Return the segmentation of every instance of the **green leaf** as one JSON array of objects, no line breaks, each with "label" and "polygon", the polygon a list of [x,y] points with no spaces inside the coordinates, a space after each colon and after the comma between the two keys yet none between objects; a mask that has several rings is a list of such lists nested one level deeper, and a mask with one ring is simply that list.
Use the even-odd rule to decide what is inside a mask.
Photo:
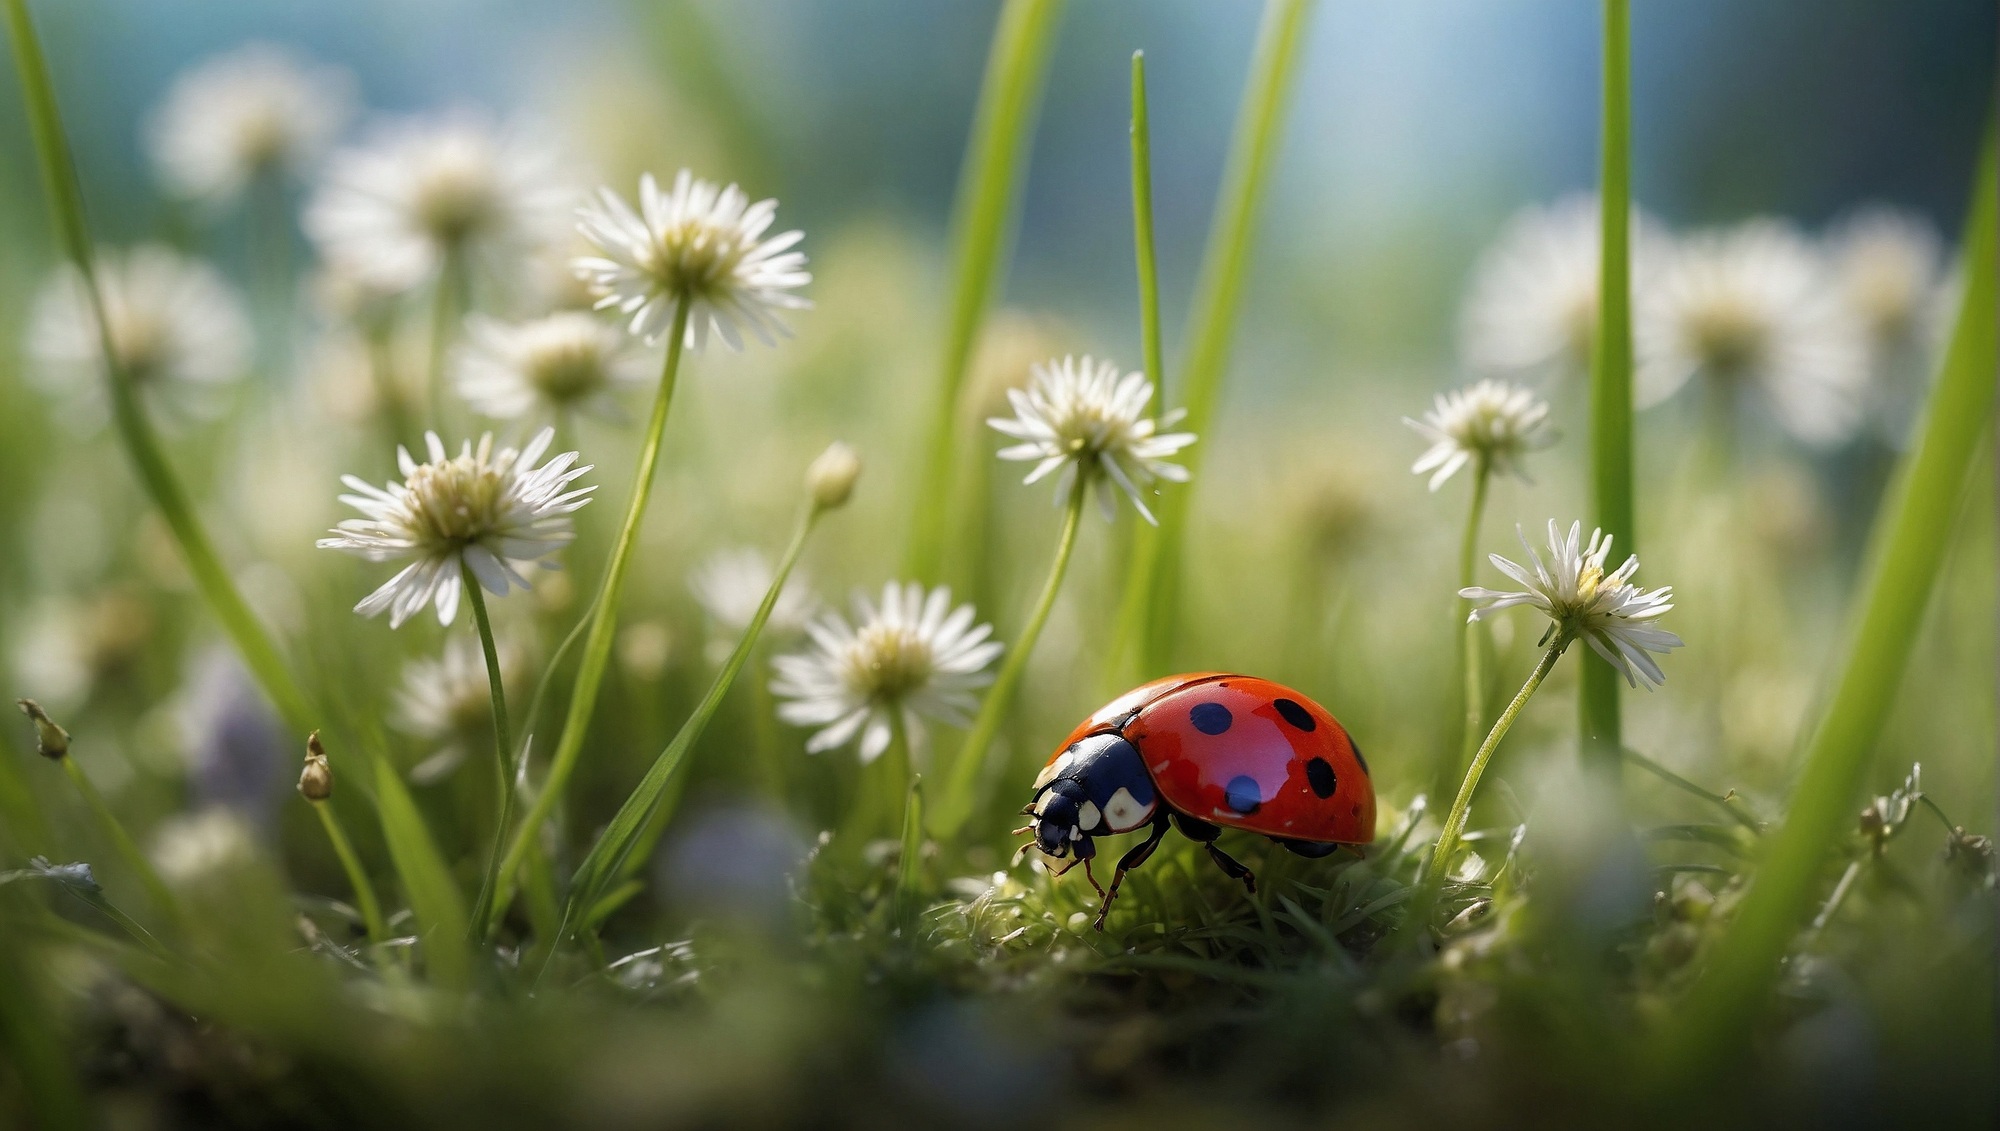
[{"label": "green leaf", "polygon": [[574,874],[563,922],[588,925],[586,913],[597,907],[605,888],[626,874],[628,860],[644,858],[635,854],[653,815],[687,755],[713,717],[755,645],[805,545],[819,512],[810,508],[801,518],[758,610],[702,700],[615,814]]},{"label": "green leaf", "polygon": [[939,569],[952,490],[952,462],[960,392],[978,332],[1001,275],[1002,256],[1023,183],[1063,0],[1006,0],[994,34],[953,207],[953,294],[938,373],[939,384],[930,422],[906,562],[910,577],[933,582]]},{"label": "green leaf", "polygon": [[1955,515],[1995,403],[1996,343],[1996,192],[1995,140],[1991,121],[1979,164],[1963,254],[1966,282],[1957,321],[1918,433],[1876,521],[1868,569],[1850,615],[1851,639],[1830,700],[1806,747],[1803,768],[1784,822],[1771,836],[1740,908],[1716,946],[1705,972],[1664,1035],[1663,1069],[1668,1080],[1684,1081],[1718,1069],[1741,1049],[1779,974],[1779,961],[1818,899],[1827,855],[1851,824],[1879,734],[1892,707],[1952,534]]}]

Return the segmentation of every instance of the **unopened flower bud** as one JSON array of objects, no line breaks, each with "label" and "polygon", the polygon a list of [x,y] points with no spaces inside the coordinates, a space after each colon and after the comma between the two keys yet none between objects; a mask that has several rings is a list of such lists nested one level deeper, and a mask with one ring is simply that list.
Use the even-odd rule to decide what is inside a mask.
[{"label": "unopened flower bud", "polygon": [[835,441],[809,467],[806,474],[806,484],[815,508],[823,510],[836,508],[846,504],[862,468],[861,460],[857,452],[844,442]]},{"label": "unopened flower bud", "polygon": [[70,735],[49,716],[34,699],[19,699],[16,704],[31,720],[36,728],[38,753],[53,760],[60,760],[69,752]]},{"label": "unopened flower bud", "polygon": [[313,802],[325,801],[330,797],[333,789],[333,778],[323,745],[316,730],[308,737],[306,757],[297,788],[300,794],[307,800]]}]

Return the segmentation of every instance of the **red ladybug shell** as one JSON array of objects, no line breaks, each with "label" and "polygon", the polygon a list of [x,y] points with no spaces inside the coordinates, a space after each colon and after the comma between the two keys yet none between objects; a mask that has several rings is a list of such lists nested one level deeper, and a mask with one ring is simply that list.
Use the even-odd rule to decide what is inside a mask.
[{"label": "red ladybug shell", "polygon": [[1374,839],[1375,798],[1365,762],[1344,728],[1321,705],[1297,691],[1265,679],[1230,673],[1190,673],[1156,680],[1119,697],[1086,720],[1057,750],[1056,758],[1073,743],[1095,732],[1118,731],[1139,751],[1161,795],[1172,808],[1202,821],[1272,836],[1319,842],[1366,844]]}]

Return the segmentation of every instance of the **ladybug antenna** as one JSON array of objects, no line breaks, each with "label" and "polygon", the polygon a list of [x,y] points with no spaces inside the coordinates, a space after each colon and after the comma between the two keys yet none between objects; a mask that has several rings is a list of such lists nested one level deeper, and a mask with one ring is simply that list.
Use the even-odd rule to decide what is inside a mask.
[{"label": "ladybug antenna", "polygon": [[1031,834],[1034,830],[1034,826],[1030,824],[1011,831],[1010,835],[1018,835]]}]

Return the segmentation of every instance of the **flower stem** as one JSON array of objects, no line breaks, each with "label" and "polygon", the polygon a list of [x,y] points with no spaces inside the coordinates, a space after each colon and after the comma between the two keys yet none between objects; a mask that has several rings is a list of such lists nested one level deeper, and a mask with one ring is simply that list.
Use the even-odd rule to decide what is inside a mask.
[{"label": "flower stem", "polygon": [[59,761],[117,852],[142,883],[154,904],[169,915],[178,915],[178,903],[158,873],[102,797],[72,753],[66,754]]},{"label": "flower stem", "polygon": [[[1461,770],[1469,764],[1477,749],[1483,722],[1484,692],[1483,658],[1481,648],[1482,626],[1468,615],[1470,602],[1461,597],[1455,606],[1460,614],[1459,646],[1463,679],[1463,705],[1464,721],[1460,754],[1455,768]],[[1479,536],[1490,485],[1490,459],[1482,452],[1474,462],[1472,496],[1460,554],[1460,590],[1474,585]]]},{"label": "flower stem", "polygon": [[78,182],[47,67],[24,0],[5,0],[5,10],[45,191],[63,252],[81,274],[97,325],[110,389],[114,420],[121,440],[144,486],[177,541],[193,579],[264,692],[289,726],[302,734],[312,729],[316,717],[275,645],[240,594],[214,550],[139,403],[138,394],[113,345],[103,302],[94,274],[91,246]]},{"label": "flower stem", "polygon": [[1424,881],[1427,888],[1434,891],[1441,887],[1448,871],[1449,862],[1463,832],[1473,795],[1495,750],[1529,700],[1571,642],[1567,634],[1558,634],[1518,693],[1499,717],[1476,752],[1466,772],[1432,853]]},{"label": "flower stem", "polygon": [[962,384],[988,302],[999,281],[1007,231],[1018,200],[1063,0],[1006,0],[994,34],[953,207],[953,258],[956,270],[938,388],[924,444],[924,461],[907,560],[908,572],[918,580],[934,581],[942,560],[952,486],[952,458]]},{"label": "flower stem", "polygon": [[1052,566],[1031,616],[1008,653],[995,680],[984,700],[953,767],[937,817],[937,830],[941,836],[952,836],[975,809],[987,751],[995,737],[1041,631],[1053,607],[1073,550],[1091,477],[1079,467],[1072,486]]},{"label": "flower stem", "polygon": [[484,930],[489,934],[511,900],[513,879],[540,826],[550,817],[581,752],[616,633],[616,608],[649,498],[684,346],[691,303],[679,301],[671,328],[661,376],[639,458],[631,500],[590,614],[590,624],[567,713],[546,781],[502,860]]},{"label": "flower stem", "polygon": [[[921,775],[904,772],[901,792],[904,803],[901,818],[900,850],[895,901],[896,920],[906,936],[915,924],[922,894],[923,800]],[[900,720],[892,723],[896,733],[893,743],[907,745]],[[907,767],[908,759],[905,753],[902,764]]]},{"label": "flower stem", "polygon": [[482,929],[495,887],[495,879],[513,815],[514,797],[511,763],[513,751],[502,673],[483,590],[468,564],[461,559],[461,580],[474,614],[488,675],[495,735],[493,768],[495,780],[497,812],[493,843],[483,881],[470,922],[474,930]]},{"label": "flower stem", "polygon": [[378,943],[387,938],[387,930],[374,888],[329,801],[308,802],[317,814],[352,887],[370,942]]}]

